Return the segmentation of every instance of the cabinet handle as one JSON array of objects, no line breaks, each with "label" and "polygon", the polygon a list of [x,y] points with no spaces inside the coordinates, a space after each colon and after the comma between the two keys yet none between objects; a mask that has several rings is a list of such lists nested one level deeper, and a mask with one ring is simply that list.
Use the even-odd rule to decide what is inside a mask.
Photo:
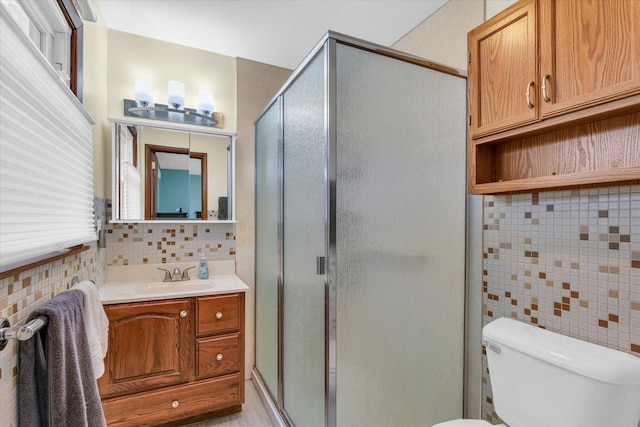
[{"label": "cabinet handle", "polygon": [[171,408],[177,408],[179,406],[179,402],[176,400],[177,401],[173,401],[171,406],[173,407]]},{"label": "cabinet handle", "polygon": [[543,98],[545,102],[550,102],[551,100],[547,93],[547,85],[546,85],[548,80],[551,76],[548,74],[546,74],[543,78],[543,82],[541,88],[542,88],[542,92]]},{"label": "cabinet handle", "polygon": [[222,319],[223,315],[222,312],[217,312],[215,316],[218,320]]},{"label": "cabinet handle", "polygon": [[223,359],[223,355],[219,353],[219,354],[216,355],[216,360],[218,361],[222,361]]},{"label": "cabinet handle", "polygon": [[534,104],[531,103],[530,95],[530,91],[531,87],[535,84],[534,83],[533,81],[528,84],[526,92],[526,99],[528,108],[532,109],[534,108]]},{"label": "cabinet handle", "polygon": [[182,311],[181,311],[179,315],[180,315],[181,318],[185,318],[187,316],[187,312],[188,311],[184,310]]}]

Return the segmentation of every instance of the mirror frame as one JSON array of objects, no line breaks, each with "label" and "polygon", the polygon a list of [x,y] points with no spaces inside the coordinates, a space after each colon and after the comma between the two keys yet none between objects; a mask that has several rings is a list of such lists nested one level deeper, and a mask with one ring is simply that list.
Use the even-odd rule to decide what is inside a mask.
[{"label": "mirror frame", "polygon": [[[204,128],[200,126],[188,125],[183,125],[174,123],[153,121],[141,119],[119,118],[108,118],[111,125],[112,156],[111,161],[112,209],[110,223],[162,223],[185,224],[220,223],[236,223],[236,133],[222,131],[211,128]],[[231,152],[231,159],[228,187],[231,193],[227,196],[230,200],[231,218],[224,220],[194,219],[185,220],[177,219],[162,220],[164,219],[121,219],[117,218],[120,211],[119,186],[117,181],[120,171],[120,166],[117,160],[120,156],[117,135],[117,125],[132,126],[139,126],[169,130],[178,131],[183,131],[207,135],[225,137],[230,138]]]}]

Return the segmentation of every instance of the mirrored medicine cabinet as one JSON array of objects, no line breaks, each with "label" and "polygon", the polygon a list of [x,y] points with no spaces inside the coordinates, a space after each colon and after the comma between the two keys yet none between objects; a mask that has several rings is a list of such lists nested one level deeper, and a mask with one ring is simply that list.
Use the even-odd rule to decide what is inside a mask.
[{"label": "mirrored medicine cabinet", "polygon": [[235,218],[234,203],[235,134],[219,131],[167,124],[150,124],[141,121],[111,120],[112,128],[113,165],[112,170],[113,181],[112,222],[184,221],[233,222]]}]

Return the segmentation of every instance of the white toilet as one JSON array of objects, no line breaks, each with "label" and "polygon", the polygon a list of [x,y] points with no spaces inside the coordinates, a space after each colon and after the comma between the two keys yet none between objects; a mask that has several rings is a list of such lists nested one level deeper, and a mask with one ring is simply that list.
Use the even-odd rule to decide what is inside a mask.
[{"label": "white toilet", "polygon": [[[505,423],[499,426],[522,427],[640,427],[640,358],[615,350],[552,332],[508,318],[500,318],[483,327],[483,343],[486,348],[495,410]],[[433,427],[490,427],[490,423],[477,420],[455,420],[437,424]]]}]

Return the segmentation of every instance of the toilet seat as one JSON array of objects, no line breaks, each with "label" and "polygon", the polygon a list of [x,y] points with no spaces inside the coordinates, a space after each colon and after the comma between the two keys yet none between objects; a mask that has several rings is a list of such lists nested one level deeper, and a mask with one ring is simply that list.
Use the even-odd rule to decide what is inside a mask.
[{"label": "toilet seat", "polygon": [[432,427],[509,427],[505,424],[493,425],[483,420],[461,419],[454,420],[436,424]]}]

